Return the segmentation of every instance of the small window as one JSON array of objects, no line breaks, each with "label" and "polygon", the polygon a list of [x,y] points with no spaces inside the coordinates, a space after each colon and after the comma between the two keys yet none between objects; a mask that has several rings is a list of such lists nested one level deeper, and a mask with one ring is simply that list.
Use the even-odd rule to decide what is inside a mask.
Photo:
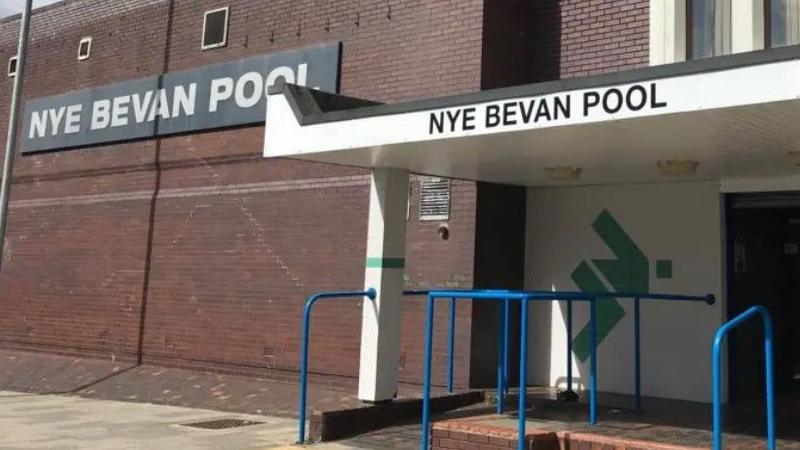
[{"label": "small window", "polygon": [[92,38],[90,37],[85,37],[80,40],[78,51],[78,60],[87,60],[90,56],[91,50]]},{"label": "small window", "polygon": [[222,47],[226,46],[227,42],[228,25],[229,7],[225,7],[205,12],[204,17],[202,41],[202,49],[205,50]]},{"label": "small window", "polygon": [[17,56],[14,56],[9,59],[8,66],[8,76],[11,77],[15,76],[17,72]]},{"label": "small window", "polygon": [[731,0],[687,0],[687,30],[688,34],[687,45],[687,59],[697,59],[723,55],[731,53]]},{"label": "small window", "polygon": [[767,47],[779,47],[800,44],[800,0],[767,0],[768,10],[765,14]]},{"label": "small window", "polygon": [[450,198],[450,180],[441,178],[428,178],[422,180],[420,184],[420,220],[449,220]]}]

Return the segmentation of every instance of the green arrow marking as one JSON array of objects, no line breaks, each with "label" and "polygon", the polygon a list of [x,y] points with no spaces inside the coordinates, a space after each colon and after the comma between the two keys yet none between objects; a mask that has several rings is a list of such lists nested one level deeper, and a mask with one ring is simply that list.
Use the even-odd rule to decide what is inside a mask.
[{"label": "green arrow marking", "polygon": [[[591,226],[618,259],[612,260],[592,260],[596,267],[616,292],[649,292],[649,260],[608,211],[603,210]],[[625,311],[616,299],[605,299],[598,304],[598,346],[625,315]],[[588,264],[583,260],[572,273],[571,278],[582,292],[608,292],[600,279]],[[590,330],[588,324],[573,339],[573,350],[582,363],[588,358],[590,351]]]},{"label": "green arrow marking", "polygon": [[[598,344],[604,340],[611,330],[625,315],[625,311],[615,299],[609,299],[598,302],[598,327],[597,342]],[[608,292],[599,278],[591,268],[588,263],[582,261],[572,274],[572,279],[581,291],[586,292]],[[583,362],[589,357],[590,351],[590,328],[587,324],[577,335],[573,341],[573,349],[579,361]]]},{"label": "green arrow marking", "polygon": [[645,255],[608,211],[604,210],[593,223],[593,228],[604,242],[611,250],[617,258],[616,260],[593,260],[598,269],[617,292],[649,292],[649,261]]}]

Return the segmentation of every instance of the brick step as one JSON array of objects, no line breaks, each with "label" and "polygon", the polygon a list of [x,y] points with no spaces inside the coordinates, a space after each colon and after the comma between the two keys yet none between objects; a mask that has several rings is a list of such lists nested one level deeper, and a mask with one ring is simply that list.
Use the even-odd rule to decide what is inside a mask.
[{"label": "brick step", "polygon": [[[422,398],[402,398],[391,402],[371,405],[363,404],[356,407],[338,409],[327,411],[312,411],[309,429],[309,436],[312,441],[329,441],[354,436],[398,424],[410,420],[419,420],[422,407]],[[436,414],[451,411],[473,405],[482,404],[485,400],[484,391],[467,391],[458,393],[437,395],[431,397],[431,413]]]},{"label": "brick step", "polygon": [[[475,418],[450,420],[434,423],[432,427],[431,450],[501,450],[517,448],[518,440],[516,429],[481,424]],[[527,429],[526,434],[526,447],[530,450],[587,450],[591,449],[614,450],[705,450],[701,447],[692,447],[622,438],[589,433],[575,433],[567,431],[554,431],[534,429]]]}]

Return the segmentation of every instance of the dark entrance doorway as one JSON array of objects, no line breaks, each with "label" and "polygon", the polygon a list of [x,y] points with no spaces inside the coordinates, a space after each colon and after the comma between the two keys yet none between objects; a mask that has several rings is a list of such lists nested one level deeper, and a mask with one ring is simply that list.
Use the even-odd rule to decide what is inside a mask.
[{"label": "dark entrance doorway", "polygon": [[[729,319],[753,304],[763,304],[770,312],[774,321],[775,341],[776,392],[782,397],[800,398],[800,192],[729,195],[727,200],[728,296],[727,311]],[[763,346],[761,324],[754,321],[733,332],[730,337],[729,356],[730,397],[732,402],[740,403],[763,398]]]}]

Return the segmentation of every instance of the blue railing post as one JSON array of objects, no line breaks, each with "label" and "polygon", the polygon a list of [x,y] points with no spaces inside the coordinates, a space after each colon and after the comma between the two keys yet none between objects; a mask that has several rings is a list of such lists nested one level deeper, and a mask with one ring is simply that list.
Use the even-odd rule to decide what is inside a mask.
[{"label": "blue railing post", "polygon": [[505,410],[504,400],[505,394],[504,380],[505,376],[505,353],[506,349],[505,344],[507,334],[507,330],[505,328],[505,319],[503,309],[500,309],[498,320],[498,337],[497,335],[498,345],[497,372],[496,401],[496,406],[497,414],[503,414]]},{"label": "blue railing post", "polygon": [[528,326],[529,318],[528,297],[522,297],[520,303],[520,314],[521,318],[520,325],[520,357],[519,380],[518,413],[518,450],[525,450],[526,418],[527,377],[528,335]]},{"label": "blue railing post", "polygon": [[764,306],[757,305],[749,308],[745,311],[722,325],[717,330],[713,341],[712,354],[712,450],[722,450],[722,394],[721,371],[722,360],[721,349],[723,341],[728,332],[753,316],[757,314],[761,315],[764,332],[764,351],[766,406],[767,450],[776,450],[775,400],[774,395],[773,333],[773,326],[770,314]]},{"label": "blue railing post", "polygon": [[454,362],[454,356],[456,313],[456,299],[451,297],[449,307],[449,323],[448,340],[447,385],[447,389],[449,393],[453,392]]},{"label": "blue railing post", "polygon": [[432,354],[433,329],[434,311],[434,296],[428,293],[428,299],[426,308],[425,331],[425,345],[423,383],[423,405],[422,418],[421,441],[421,449],[425,450],[429,448],[430,408],[430,394],[431,376]]},{"label": "blue railing post", "polygon": [[712,351],[712,446],[713,450],[721,450],[722,439],[721,435],[722,423],[722,418],[721,405],[722,401],[721,382],[721,353],[719,344],[723,338],[720,334],[723,328],[719,328],[715,336]]},{"label": "blue railing post", "polygon": [[634,298],[634,354],[635,376],[635,405],[637,409],[641,408],[641,363],[640,340],[640,299],[638,296]]},{"label": "blue railing post", "polygon": [[572,356],[572,342],[573,338],[572,321],[573,312],[571,299],[567,299],[567,392],[573,392],[573,379]]},{"label": "blue railing post", "polygon": [[298,442],[302,444],[305,440],[305,431],[307,391],[307,372],[308,350],[308,337],[311,308],[315,299],[312,295],[307,301],[304,308],[301,347],[301,359],[300,372],[301,376],[300,387],[299,414],[298,422],[299,426],[298,437]]},{"label": "blue railing post", "polygon": [[764,342],[765,362],[765,371],[766,407],[767,435],[768,449],[773,450],[777,449],[776,440],[775,396],[774,389],[774,373],[773,350],[773,326],[771,318],[768,312],[764,309],[762,316],[764,324],[764,330],[765,338]]},{"label": "blue railing post", "polygon": [[376,289],[371,288],[365,291],[340,291],[316,293],[308,297],[304,306],[301,343],[300,379],[298,409],[298,443],[305,443],[305,431],[307,392],[308,353],[310,328],[310,318],[313,305],[319,300],[325,298],[335,298],[366,297],[373,301],[377,295]]},{"label": "blue railing post", "polygon": [[597,422],[597,332],[597,298],[591,300],[590,304],[591,308],[590,319],[591,325],[591,334],[590,345],[591,349],[590,388],[590,415],[589,419],[591,425],[595,425]]},{"label": "blue railing post", "polygon": [[510,299],[505,299],[503,302],[503,318],[504,322],[503,326],[504,330],[503,351],[504,358],[503,367],[503,384],[504,388],[503,392],[504,396],[508,392],[509,386],[510,356]]}]

